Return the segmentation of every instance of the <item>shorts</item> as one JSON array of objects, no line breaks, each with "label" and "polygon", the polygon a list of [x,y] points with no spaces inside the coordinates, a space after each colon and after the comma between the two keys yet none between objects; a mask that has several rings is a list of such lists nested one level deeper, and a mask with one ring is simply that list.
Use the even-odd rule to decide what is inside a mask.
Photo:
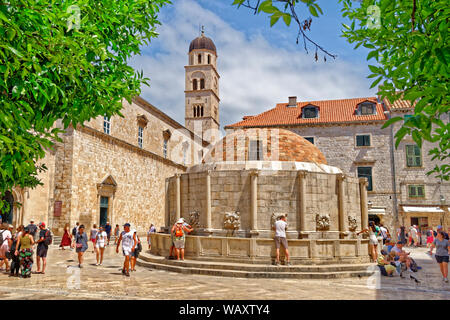
[{"label": "shorts", "polygon": [[105,248],[105,244],[104,243],[100,244],[98,241],[95,246],[97,248]]},{"label": "shorts", "polygon": [[435,255],[435,256],[437,263],[441,263],[446,262],[444,263],[449,263],[449,256],[441,256]]},{"label": "shorts", "polygon": [[123,255],[126,256],[131,256],[132,253],[131,248],[123,248]]},{"label": "shorts", "polygon": [[280,244],[282,244],[285,249],[288,249],[288,243],[286,238],[285,237],[281,237],[275,236],[274,241],[275,239],[275,245],[278,250],[280,248]]},{"label": "shorts", "polygon": [[378,238],[377,240],[376,236],[370,236],[369,239],[369,243],[373,245],[378,245]]},{"label": "shorts", "polygon": [[76,248],[76,252],[79,253],[79,252],[83,253],[89,248],[84,246],[82,247]]},{"label": "shorts", "polygon": [[176,249],[184,249],[185,245],[185,241],[183,240],[174,240],[174,245]]},{"label": "shorts", "polygon": [[38,246],[36,253],[38,257],[45,258],[47,257],[48,247],[47,248],[44,246]]},{"label": "shorts", "polygon": [[92,242],[95,246],[96,242],[96,239],[91,239]]}]

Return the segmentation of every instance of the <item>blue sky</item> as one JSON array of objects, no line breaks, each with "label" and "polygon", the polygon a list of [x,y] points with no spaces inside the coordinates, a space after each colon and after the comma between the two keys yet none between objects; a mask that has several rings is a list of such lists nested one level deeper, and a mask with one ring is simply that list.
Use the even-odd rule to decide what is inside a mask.
[{"label": "blue sky", "polygon": [[[313,18],[310,37],[329,51],[338,56],[336,60],[327,57],[327,63],[323,63],[323,55],[319,54],[319,62],[314,61],[314,48],[307,55],[301,42],[296,44],[297,30],[294,23],[288,29],[282,21],[270,28],[268,15],[264,14],[254,15],[248,8],[231,6],[232,0],[173,0],[173,4],[162,9],[160,17],[163,26],[158,27],[159,36],[148,47],[144,47],[141,56],[134,57],[130,62],[133,67],[151,79],[149,87],[143,87],[141,96],[179,122],[184,125],[184,90],[185,80],[184,67],[187,63],[187,55],[190,41],[199,35],[199,25],[205,25],[205,35],[213,39],[217,48],[218,56],[218,71],[221,76],[220,83],[220,117],[221,127],[241,120],[243,115],[254,115],[274,107],[276,103],[287,102],[289,96],[297,96],[299,101],[373,96],[377,90],[369,89],[371,81],[365,77],[369,74],[366,59],[368,51],[361,47],[356,50],[341,36],[341,23],[346,22],[341,16],[338,0],[320,0],[319,3],[324,13],[320,18]],[[305,19],[311,16],[300,6],[304,13],[299,17]]]}]

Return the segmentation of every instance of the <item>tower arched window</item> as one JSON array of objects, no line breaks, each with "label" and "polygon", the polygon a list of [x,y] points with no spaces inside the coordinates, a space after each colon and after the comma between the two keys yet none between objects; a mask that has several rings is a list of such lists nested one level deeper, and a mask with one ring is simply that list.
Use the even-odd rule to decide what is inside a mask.
[{"label": "tower arched window", "polygon": [[197,106],[197,117],[200,117],[200,106]]},{"label": "tower arched window", "polygon": [[211,55],[208,55],[208,64],[211,64]]},{"label": "tower arched window", "polygon": [[203,117],[204,113],[204,108],[202,105],[201,110],[201,117]]},{"label": "tower arched window", "polygon": [[205,80],[204,79],[200,79],[200,89],[204,89],[205,87]]},{"label": "tower arched window", "polygon": [[193,82],[193,90],[197,90],[197,79],[194,79]]},{"label": "tower arched window", "polygon": [[196,111],[196,107],[194,105],[193,110],[193,116],[196,117],[197,115]]},{"label": "tower arched window", "polygon": [[201,64],[202,62],[202,58],[201,54],[198,54],[198,64]]}]

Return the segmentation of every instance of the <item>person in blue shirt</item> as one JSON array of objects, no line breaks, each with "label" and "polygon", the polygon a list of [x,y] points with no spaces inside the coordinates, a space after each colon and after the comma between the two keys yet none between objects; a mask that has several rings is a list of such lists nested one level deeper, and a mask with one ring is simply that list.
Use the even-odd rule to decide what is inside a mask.
[{"label": "person in blue shirt", "polygon": [[109,245],[111,233],[112,228],[109,222],[108,221],[104,227],[104,231],[106,232],[107,236],[107,245]]}]

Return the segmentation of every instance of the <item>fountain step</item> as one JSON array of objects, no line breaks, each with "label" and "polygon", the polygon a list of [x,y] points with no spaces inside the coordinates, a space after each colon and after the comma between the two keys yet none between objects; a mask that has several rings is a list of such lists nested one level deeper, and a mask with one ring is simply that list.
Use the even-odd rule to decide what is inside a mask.
[{"label": "fountain step", "polygon": [[325,265],[315,266],[305,265],[283,266],[245,264],[238,263],[209,262],[190,260],[181,261],[173,260],[169,260],[163,257],[153,255],[146,253],[141,253],[138,260],[138,265],[155,269],[181,273],[231,277],[256,278],[288,278],[311,279],[325,279],[355,277],[366,277],[374,274],[368,270],[370,264]]}]

